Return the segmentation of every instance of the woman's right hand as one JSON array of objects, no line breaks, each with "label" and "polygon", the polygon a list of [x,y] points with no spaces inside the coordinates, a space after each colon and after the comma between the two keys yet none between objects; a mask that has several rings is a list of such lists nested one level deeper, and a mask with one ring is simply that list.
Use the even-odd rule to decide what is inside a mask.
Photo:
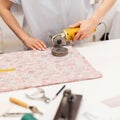
[{"label": "woman's right hand", "polygon": [[14,16],[11,12],[10,10],[13,4],[10,0],[0,0],[0,15],[6,23],[11,29],[20,39],[29,49],[36,50],[44,50],[46,49],[46,45],[40,40],[35,38],[30,37],[21,27]]},{"label": "woman's right hand", "polygon": [[30,37],[22,42],[29,48],[33,50],[45,50],[46,49],[46,45],[42,42],[44,41],[34,38]]}]

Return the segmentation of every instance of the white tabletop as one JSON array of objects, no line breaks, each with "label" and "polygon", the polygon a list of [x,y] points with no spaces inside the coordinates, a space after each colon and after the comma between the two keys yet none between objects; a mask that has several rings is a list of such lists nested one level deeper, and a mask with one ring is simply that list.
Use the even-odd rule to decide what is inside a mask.
[{"label": "white tabletop", "polygon": [[[82,94],[84,98],[87,98],[96,101],[101,101],[103,100],[111,97],[120,95],[120,89],[119,85],[120,81],[120,52],[119,54],[120,49],[119,44],[120,46],[120,39],[115,39],[117,40],[112,40],[101,42],[90,43],[86,44],[82,44],[79,46],[77,46],[78,49],[82,55],[86,57],[86,58],[95,69],[99,71],[103,74],[103,77],[99,79],[90,80],[82,81],[71,83],[66,83],[66,89],[68,88],[72,90],[73,93],[78,94]],[[39,120],[51,120],[53,119],[57,109],[60,101],[62,97],[62,92],[53,102],[52,100],[50,104],[46,104],[40,101],[37,101],[29,100],[25,95],[26,92],[30,92],[36,88],[31,88],[33,89],[29,89],[16,91],[4,93],[0,93],[0,104],[5,103],[6,103],[10,104],[9,99],[9,97],[14,97],[24,101],[25,102],[29,103],[30,105],[34,105],[38,107],[44,114],[44,116],[39,118],[41,119]],[[64,84],[58,84],[60,85],[55,85],[43,87],[46,93],[46,96],[52,98],[61,87]],[[17,106],[13,106],[12,104],[12,110],[13,112],[17,111],[29,112],[29,111]],[[0,118],[0,120],[20,120],[20,118],[16,119],[18,118]]]}]

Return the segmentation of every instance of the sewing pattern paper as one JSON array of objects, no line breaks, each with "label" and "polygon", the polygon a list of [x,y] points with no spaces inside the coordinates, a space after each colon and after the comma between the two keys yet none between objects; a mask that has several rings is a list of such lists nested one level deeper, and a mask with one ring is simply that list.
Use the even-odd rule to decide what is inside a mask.
[{"label": "sewing pattern paper", "polygon": [[[86,80],[91,79],[98,78],[102,77],[101,73],[100,73],[93,68],[84,57],[80,54],[76,48],[69,48],[69,54],[63,57],[58,57],[52,56],[50,48],[44,51],[34,51],[32,50],[28,51],[24,51],[12,53],[9,53],[0,55],[0,69],[4,70],[2,71],[4,72],[0,72],[0,92],[10,91],[19,89],[23,89],[33,87],[44,86],[56,84],[60,83],[73,82],[82,80]],[[7,69],[12,69],[13,67],[13,70],[11,71],[7,71]],[[5,70],[6,68],[6,72]]]}]

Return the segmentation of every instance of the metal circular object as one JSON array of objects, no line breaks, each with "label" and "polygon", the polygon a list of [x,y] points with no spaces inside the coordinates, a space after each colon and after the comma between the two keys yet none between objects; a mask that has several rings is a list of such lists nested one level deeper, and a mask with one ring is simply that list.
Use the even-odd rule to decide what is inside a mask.
[{"label": "metal circular object", "polygon": [[59,57],[60,57],[64,56],[68,54],[68,49],[63,47],[58,48],[60,47],[56,48],[58,47],[54,47],[53,49],[52,47],[51,53],[52,51],[52,55]]},{"label": "metal circular object", "polygon": [[49,98],[45,96],[45,92],[42,88],[38,88],[35,92],[31,93],[26,93],[26,96],[31,99],[35,100],[39,100],[43,101],[47,103],[50,103],[50,98]]}]

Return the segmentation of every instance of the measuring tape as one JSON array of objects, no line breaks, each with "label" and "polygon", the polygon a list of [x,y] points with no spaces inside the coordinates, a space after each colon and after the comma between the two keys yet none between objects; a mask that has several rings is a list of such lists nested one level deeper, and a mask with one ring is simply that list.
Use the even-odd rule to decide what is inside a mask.
[{"label": "measuring tape", "polygon": [[15,68],[7,68],[3,69],[0,69],[0,72],[10,72],[15,71]]}]

